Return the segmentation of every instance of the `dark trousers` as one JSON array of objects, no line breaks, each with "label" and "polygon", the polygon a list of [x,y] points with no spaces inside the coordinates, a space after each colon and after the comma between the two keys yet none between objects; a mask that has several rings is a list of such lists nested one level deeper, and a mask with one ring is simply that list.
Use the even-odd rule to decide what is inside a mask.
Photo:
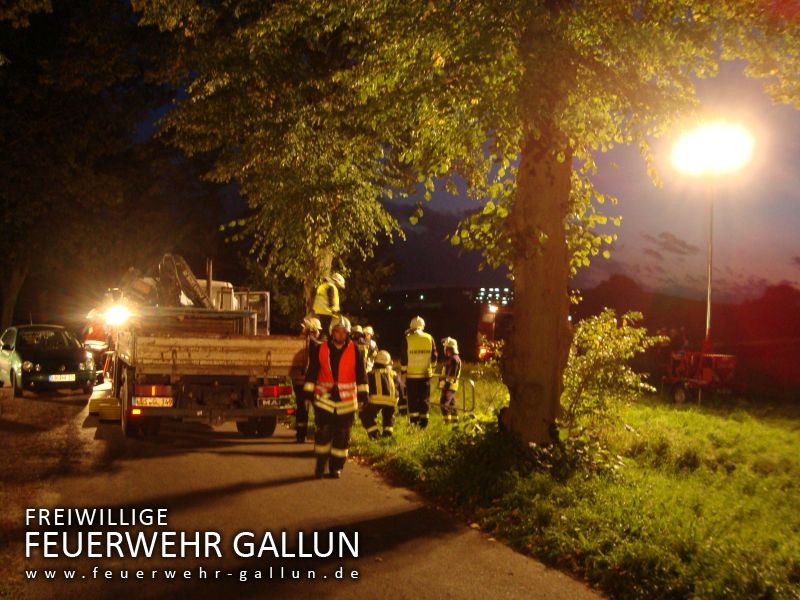
[{"label": "dark trousers", "polygon": [[457,421],[456,396],[456,392],[449,390],[442,390],[440,401],[441,412],[445,423],[453,423]]},{"label": "dark trousers", "polygon": [[299,385],[295,384],[294,389],[296,401],[295,421],[296,427],[296,439],[299,441],[305,441],[308,432],[309,410],[310,402],[304,399],[305,395],[302,384]]},{"label": "dark trousers", "polygon": [[321,337],[328,338],[330,334],[329,330],[333,315],[317,315],[321,325]]},{"label": "dark trousers", "polygon": [[354,413],[344,414],[337,414],[328,412],[317,407],[315,411],[315,453],[318,466],[328,460],[330,472],[343,469],[348,454],[351,431],[354,420]]},{"label": "dark trousers", "polygon": [[381,427],[377,425],[377,417],[380,413],[382,417],[383,436],[387,436],[392,435],[394,419],[395,407],[386,405],[368,403],[361,412],[361,421],[370,438],[377,438],[379,434]]},{"label": "dark trousers", "polygon": [[406,378],[406,390],[408,401],[408,407],[410,422],[418,425],[423,428],[427,426],[430,401],[430,378],[418,379]]}]

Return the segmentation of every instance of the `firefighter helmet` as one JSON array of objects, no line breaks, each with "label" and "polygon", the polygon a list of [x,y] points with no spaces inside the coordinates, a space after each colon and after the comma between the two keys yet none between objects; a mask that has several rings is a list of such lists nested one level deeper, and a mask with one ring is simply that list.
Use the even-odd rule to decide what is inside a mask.
[{"label": "firefighter helmet", "polygon": [[302,326],[305,331],[314,331],[318,332],[322,330],[321,324],[318,318],[312,316],[308,316],[303,319]]},{"label": "firefighter helmet", "polygon": [[345,288],[345,280],[343,276],[339,273],[333,273],[330,277],[331,282],[333,282],[338,288],[343,289]]},{"label": "firefighter helmet", "polygon": [[425,322],[423,318],[419,316],[415,316],[410,322],[410,328],[413,330],[424,330],[425,326]]},{"label": "firefighter helmet", "polygon": [[352,327],[352,332],[355,333],[363,333],[363,329],[361,325],[355,325],[353,326]]},{"label": "firefighter helmet", "polygon": [[340,315],[333,318],[330,324],[329,331],[332,335],[334,329],[337,327],[341,327],[345,329],[349,333],[351,330],[351,326],[350,322],[345,316]]},{"label": "firefighter helmet", "polygon": [[449,337],[447,337],[442,340],[443,345],[445,349],[450,348],[452,349],[454,354],[458,354],[459,352],[458,347],[458,343],[456,339]]},{"label": "firefighter helmet", "polygon": [[372,326],[367,326],[363,328],[363,333],[366,335],[374,336],[374,330]]},{"label": "firefighter helmet", "polygon": [[374,361],[376,365],[381,365],[388,366],[392,364],[392,360],[390,354],[385,350],[380,350],[376,355]]}]

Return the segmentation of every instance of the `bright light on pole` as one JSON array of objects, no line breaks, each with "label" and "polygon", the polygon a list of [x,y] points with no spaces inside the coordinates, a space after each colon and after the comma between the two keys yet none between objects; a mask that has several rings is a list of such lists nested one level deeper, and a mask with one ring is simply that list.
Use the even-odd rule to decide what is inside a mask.
[{"label": "bright light on pole", "polygon": [[[673,166],[682,173],[692,176],[708,176],[713,177],[735,172],[748,163],[752,156],[755,143],[752,135],[743,126],[722,121],[715,121],[702,124],[695,129],[685,133],[680,137],[673,148],[671,157]],[[709,208],[707,298],[704,350],[710,350],[711,299],[713,254],[713,213],[714,191],[713,183],[710,182],[708,196]]]}]

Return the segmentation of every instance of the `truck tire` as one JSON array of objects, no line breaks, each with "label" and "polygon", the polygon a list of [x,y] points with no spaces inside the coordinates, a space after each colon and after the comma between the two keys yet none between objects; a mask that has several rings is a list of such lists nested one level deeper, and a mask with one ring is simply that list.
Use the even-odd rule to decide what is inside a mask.
[{"label": "truck tire", "polygon": [[688,394],[685,385],[682,383],[677,383],[673,385],[671,392],[671,397],[674,403],[679,405],[685,403],[688,398]]},{"label": "truck tire", "polygon": [[133,423],[129,414],[132,394],[133,376],[132,369],[123,365],[120,380],[121,425],[123,435],[127,438],[131,438],[137,436],[141,429],[140,422]]},{"label": "truck tire", "polygon": [[258,419],[256,427],[256,436],[263,438],[269,437],[274,434],[277,424],[277,417],[274,416],[270,417],[262,417]]},{"label": "truck tire", "polygon": [[250,420],[244,421],[237,421],[236,423],[237,429],[243,436],[248,437],[255,437],[257,433],[257,421],[254,419]]}]

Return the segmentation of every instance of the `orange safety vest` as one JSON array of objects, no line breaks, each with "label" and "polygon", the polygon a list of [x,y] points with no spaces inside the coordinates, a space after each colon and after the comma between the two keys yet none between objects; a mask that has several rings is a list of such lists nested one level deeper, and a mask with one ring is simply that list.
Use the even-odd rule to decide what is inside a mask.
[{"label": "orange safety vest", "polygon": [[[333,413],[345,414],[357,411],[356,353],[353,341],[348,341],[339,362],[338,378],[334,379],[330,359],[330,349],[328,343],[321,344],[319,351],[319,362],[320,366],[315,387],[315,407]],[[332,399],[330,393],[335,384],[339,395],[338,403]]]}]

